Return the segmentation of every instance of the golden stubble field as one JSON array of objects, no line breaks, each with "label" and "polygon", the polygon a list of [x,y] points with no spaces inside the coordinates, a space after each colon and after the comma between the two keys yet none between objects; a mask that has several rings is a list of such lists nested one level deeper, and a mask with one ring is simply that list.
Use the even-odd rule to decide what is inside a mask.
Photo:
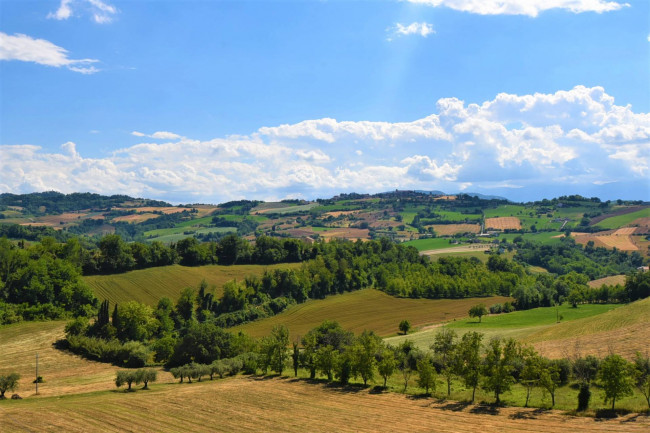
[{"label": "golden stubble field", "polygon": [[521,223],[518,217],[496,217],[492,218],[485,218],[485,229],[494,229],[501,230],[512,229],[516,230],[521,229]]},{"label": "golden stubble field", "polygon": [[368,389],[332,386],[284,377],[264,378],[238,376],[234,378],[190,384],[154,384],[151,390],[132,393],[113,391],[73,395],[69,397],[0,402],[0,423],[6,431],[122,432],[127,431],[150,432],[369,432],[565,432],[647,432],[650,428],[650,419],[645,415],[629,415],[613,420],[596,420],[592,418],[566,416],[558,411],[517,408],[495,408],[393,393],[377,393]]}]

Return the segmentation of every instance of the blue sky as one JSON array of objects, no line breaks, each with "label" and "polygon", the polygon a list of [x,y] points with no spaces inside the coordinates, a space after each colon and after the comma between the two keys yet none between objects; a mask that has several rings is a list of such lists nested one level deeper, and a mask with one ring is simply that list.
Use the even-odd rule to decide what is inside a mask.
[{"label": "blue sky", "polygon": [[122,193],[179,202],[220,202],[232,199],[317,198],[344,192],[378,192],[397,188],[483,192],[523,201],[572,193],[608,198],[650,199],[650,1],[573,0],[253,1],[124,1],[96,0],[0,1],[0,192],[21,193],[46,190]]}]

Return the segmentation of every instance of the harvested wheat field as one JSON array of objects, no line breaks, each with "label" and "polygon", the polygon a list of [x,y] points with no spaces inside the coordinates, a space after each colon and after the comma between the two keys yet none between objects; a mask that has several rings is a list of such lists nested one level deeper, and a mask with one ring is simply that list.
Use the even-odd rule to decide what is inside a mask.
[{"label": "harvested wheat field", "polygon": [[610,276],[590,281],[587,284],[592,288],[599,288],[603,285],[624,285],[626,277],[625,275],[613,275],[615,276]]},{"label": "harvested wheat field", "polygon": [[91,431],[112,432],[132,431],[149,432],[258,432],[262,431],[295,432],[519,432],[525,431],[618,432],[648,432],[650,421],[646,415],[629,415],[613,420],[596,420],[592,418],[566,416],[558,411],[517,408],[497,408],[390,393],[379,393],[356,387],[340,387],[286,378],[254,378],[240,377],[189,384],[153,385],[151,390],[128,393],[116,391],[71,396],[64,399],[39,399],[1,402],[0,422],[8,430],[87,432]]},{"label": "harvested wheat field", "polygon": [[331,216],[334,218],[336,218],[343,215],[351,215],[356,214],[360,212],[359,210],[352,210],[350,211],[335,211],[327,212],[323,214],[324,217]]},{"label": "harvested wheat field", "polygon": [[261,337],[269,334],[274,325],[286,325],[292,336],[303,335],[326,320],[336,320],[345,328],[358,334],[365,330],[372,330],[381,337],[395,334],[400,321],[406,318],[415,327],[448,321],[466,316],[470,307],[480,302],[503,303],[512,299],[507,297],[472,298],[456,299],[422,299],[396,298],[375,289],[364,289],[339,295],[333,295],[321,300],[310,300],[304,303],[292,306],[280,314],[241,325],[231,328],[235,332],[241,331],[254,337]]},{"label": "harvested wheat field", "polygon": [[369,239],[369,233],[368,229],[344,228],[335,228],[322,232],[318,232],[321,238],[327,239],[336,238],[355,240],[360,239]]},{"label": "harvested wheat field", "polygon": [[444,248],[432,250],[422,251],[421,250],[420,254],[429,256],[434,255],[456,253],[475,252],[479,252],[488,250],[492,247],[487,244],[472,244],[468,245],[464,245],[455,247]]},{"label": "harvested wheat field", "polygon": [[110,384],[115,374],[116,368],[108,364],[88,361],[74,355],[55,349],[53,345],[56,340],[64,337],[64,330],[65,322],[29,322],[0,327],[0,340],[3,344],[0,353],[0,373],[9,368],[21,375],[20,385],[16,392],[25,397],[33,395],[36,387],[30,383],[35,378],[35,359],[37,352],[39,356],[39,375],[43,376],[45,383],[39,385],[39,394],[45,396],[54,396],[66,394],[72,392],[76,393],[103,390]]},{"label": "harvested wheat field", "polygon": [[443,224],[437,225],[432,225],[435,232],[440,236],[451,236],[460,233],[480,233],[480,226],[477,224]]},{"label": "harvested wheat field", "polygon": [[129,215],[119,216],[112,219],[113,223],[114,222],[142,223],[141,222],[151,219],[156,218],[160,216],[152,213],[138,213]]},{"label": "harvested wheat field", "polygon": [[485,218],[485,228],[488,229],[506,230],[509,229],[521,229],[521,224],[520,220],[516,217],[498,217],[494,218]]},{"label": "harvested wheat field", "polygon": [[536,331],[526,336],[523,340],[534,344],[541,354],[552,358],[563,357],[577,346],[583,356],[589,354],[601,357],[607,356],[610,352],[617,353],[629,359],[633,358],[636,351],[644,352],[649,349],[648,343],[650,339],[650,297],[596,316],[565,322]]},{"label": "harvested wheat field", "polygon": [[617,236],[626,235],[632,235],[635,233],[636,229],[636,227],[625,227],[623,228],[617,229],[613,234]]},{"label": "harvested wheat field", "polygon": [[192,209],[188,207],[157,207],[150,206],[146,207],[140,207],[120,208],[116,207],[111,210],[118,211],[135,211],[139,213],[161,212],[165,214],[171,214],[185,211],[189,211]]},{"label": "harvested wheat field", "polygon": [[622,235],[615,235],[600,236],[596,236],[596,239],[603,244],[608,248],[616,248],[622,251],[637,251],[638,247],[634,244],[630,236]]}]

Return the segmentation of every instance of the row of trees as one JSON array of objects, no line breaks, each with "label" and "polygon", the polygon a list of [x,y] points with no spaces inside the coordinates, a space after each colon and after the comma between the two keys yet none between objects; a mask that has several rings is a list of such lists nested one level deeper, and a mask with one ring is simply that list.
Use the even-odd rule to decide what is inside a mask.
[{"label": "row of trees", "polygon": [[149,382],[155,382],[157,379],[157,370],[152,368],[144,368],[136,370],[123,370],[117,371],[116,375],[115,384],[119,388],[125,385],[128,385],[127,391],[132,391],[132,384],[138,385],[141,383],[144,385],[142,389],[149,389],[148,386]]},{"label": "row of trees", "polygon": [[270,335],[257,341],[250,351],[233,358],[203,364],[192,362],[170,369],[175,378],[201,381],[201,377],[233,375],[241,371],[247,374],[271,372],[281,374],[290,367],[296,377],[300,368],[306,370],[312,380],[319,376],[346,385],[353,379],[360,379],[364,385],[379,379],[385,388],[392,377],[398,375],[403,383],[403,392],[407,390],[412,379],[428,394],[438,389],[442,383],[447,396],[451,395],[452,387],[460,383],[465,388],[472,391],[472,403],[478,388],[493,394],[496,404],[500,404],[503,394],[510,391],[516,383],[524,387],[526,408],[535,389],[541,389],[551,397],[551,406],[555,405],[557,391],[573,382],[579,387],[578,410],[588,409],[591,395],[590,387],[595,384],[602,389],[606,401],[615,409],[617,400],[632,394],[635,387],[642,393],[650,406],[650,357],[638,353],[632,363],[613,353],[602,360],[591,356],[571,360],[563,359],[550,360],[539,355],[532,347],[523,345],[514,339],[494,338],[485,343],[482,333],[468,332],[460,337],[452,330],[444,328],[436,335],[430,350],[424,351],[417,348],[408,340],[395,347],[386,344],[372,332],[365,331],[357,336],[341,327],[337,322],[326,321],[306,334],[301,340],[289,345],[289,331],[283,326],[274,327]]}]

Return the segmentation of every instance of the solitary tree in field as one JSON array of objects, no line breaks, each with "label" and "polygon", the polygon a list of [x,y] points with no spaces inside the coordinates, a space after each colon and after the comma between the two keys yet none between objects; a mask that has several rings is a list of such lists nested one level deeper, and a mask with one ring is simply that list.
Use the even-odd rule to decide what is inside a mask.
[{"label": "solitary tree in field", "polygon": [[612,400],[612,410],[615,410],[615,403],[616,399],[632,394],[632,377],[630,373],[630,366],[628,362],[619,355],[613,354],[606,357],[601,363],[598,375],[601,385],[605,393],[605,402]]},{"label": "solitary tree in field", "polygon": [[482,318],[482,316],[487,314],[489,312],[488,311],[484,304],[480,304],[473,306],[469,311],[469,316],[473,318],[478,316],[479,320],[479,324],[481,322]]},{"label": "solitary tree in field", "polygon": [[409,321],[405,319],[399,323],[399,330],[405,335],[407,334],[411,327],[411,325]]},{"label": "solitary tree in field", "polygon": [[11,373],[9,374],[0,376],[0,400],[7,398],[4,395],[7,390],[12,391],[18,386],[18,381],[20,378],[19,374],[15,373]]}]

